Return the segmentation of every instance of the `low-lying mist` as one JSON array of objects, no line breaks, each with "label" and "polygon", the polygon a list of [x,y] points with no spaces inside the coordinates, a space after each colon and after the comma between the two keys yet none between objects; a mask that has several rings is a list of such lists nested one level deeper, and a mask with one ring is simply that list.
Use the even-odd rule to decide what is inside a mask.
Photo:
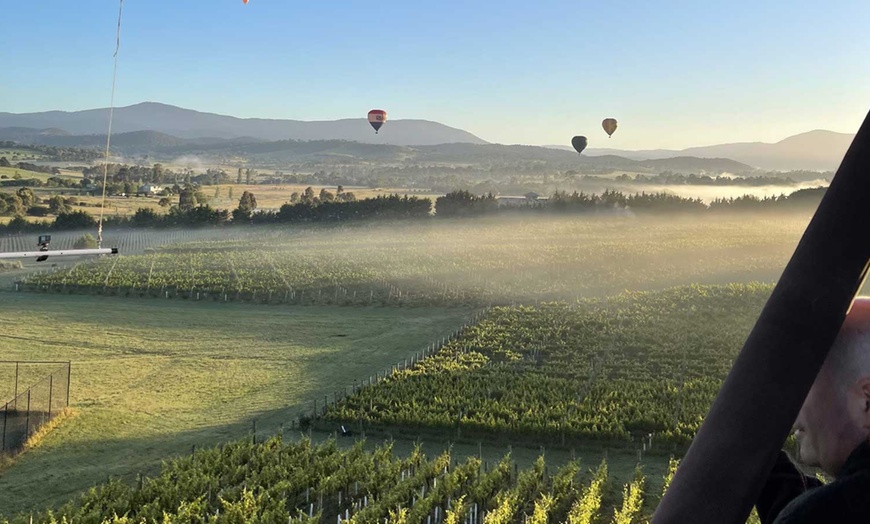
[{"label": "low-lying mist", "polygon": [[[79,277],[58,276],[56,282],[94,281],[101,285],[198,291],[208,294],[283,297],[290,303],[418,304],[423,305],[530,303],[577,299],[690,284],[720,284],[757,281],[772,282],[779,277],[811,217],[808,211],[774,214],[722,214],[673,218],[642,216],[501,216],[478,219],[450,219],[340,225],[289,225],[283,228],[231,228],[167,233],[153,232],[129,233],[131,249],[117,259],[108,257],[92,265],[77,266]],[[144,249],[170,245],[146,255],[130,255]],[[362,297],[383,297],[368,302]]]},{"label": "low-lying mist", "polygon": [[586,192],[600,193],[606,190],[617,190],[627,194],[646,192],[647,193],[666,193],[686,198],[699,199],[708,204],[717,199],[723,199],[736,198],[749,195],[761,198],[768,197],[787,196],[801,189],[827,187],[830,183],[824,179],[816,180],[791,184],[755,186],[749,185],[689,185],[661,184],[645,184],[641,183],[621,184],[617,182],[583,186]]},{"label": "low-lying mist", "polygon": [[747,195],[751,195],[759,198],[772,197],[783,195],[787,196],[799,190],[804,189],[829,186],[828,182],[822,178],[818,180],[783,186],[776,185],[762,186],[680,186],[676,185],[660,186],[651,185],[647,186],[641,186],[635,191],[658,192],[663,192],[687,198],[699,198],[704,202],[708,204],[714,200],[721,199],[735,198]]}]

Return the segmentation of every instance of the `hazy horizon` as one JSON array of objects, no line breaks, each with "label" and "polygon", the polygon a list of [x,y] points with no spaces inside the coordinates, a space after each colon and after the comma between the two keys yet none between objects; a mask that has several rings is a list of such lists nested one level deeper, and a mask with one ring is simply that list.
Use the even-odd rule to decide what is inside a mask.
[{"label": "hazy horizon", "polygon": [[[661,150],[680,151],[684,149],[722,145],[755,143],[764,144],[774,144],[797,135],[818,132],[828,132],[848,134],[854,134],[854,131],[848,132],[822,128],[815,128],[799,131],[790,135],[779,137],[773,137],[770,141],[752,140],[710,143],[702,142],[693,143],[685,147],[673,148],[659,147],[655,148],[650,147],[623,148],[611,146],[606,143],[600,144],[596,147],[590,147],[588,151],[599,150],[603,151],[616,150],[635,151],[639,152]],[[243,119],[292,120],[296,119],[282,119],[266,117],[252,117],[221,113],[216,113],[203,108],[181,107],[154,100],[144,100],[119,107],[129,107],[144,104],[157,104],[173,106],[182,109],[228,117]],[[533,144],[513,142],[497,142],[489,140],[485,137],[474,135],[492,144],[511,146],[515,145],[522,146],[532,146],[573,150],[570,144],[552,143]],[[71,110],[59,108],[42,111],[26,112],[0,111],[0,113],[8,113],[17,115],[56,111],[67,113],[73,113],[82,111],[103,110],[108,110],[108,107],[90,107]],[[332,122],[353,119],[365,121],[365,117],[357,115],[328,120],[324,119],[296,120],[300,122]],[[443,124],[452,127],[456,127],[439,121],[410,117],[390,120],[421,120]],[[457,128],[464,131],[468,129]],[[148,131],[144,127],[142,131]],[[122,133],[116,132],[112,135]]]}]

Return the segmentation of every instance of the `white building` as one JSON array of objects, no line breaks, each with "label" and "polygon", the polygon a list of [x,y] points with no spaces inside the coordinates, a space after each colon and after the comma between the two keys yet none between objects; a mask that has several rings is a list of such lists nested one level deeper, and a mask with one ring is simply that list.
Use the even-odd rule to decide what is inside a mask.
[{"label": "white building", "polygon": [[159,185],[153,184],[146,184],[139,187],[137,194],[143,194],[147,196],[156,196],[164,191],[164,187]]}]

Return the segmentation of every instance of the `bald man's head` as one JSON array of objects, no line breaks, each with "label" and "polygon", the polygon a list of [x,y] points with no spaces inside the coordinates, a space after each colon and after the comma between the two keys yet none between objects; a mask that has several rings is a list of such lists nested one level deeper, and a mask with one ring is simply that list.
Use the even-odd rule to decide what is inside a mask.
[{"label": "bald man's head", "polygon": [[852,451],[870,436],[870,298],[858,298],[855,302],[804,403],[795,425],[801,462],[818,466],[835,476]]},{"label": "bald man's head", "polygon": [[855,380],[861,375],[870,373],[870,298],[863,297],[856,299],[825,362],[825,367],[836,376],[837,380],[844,386]]}]

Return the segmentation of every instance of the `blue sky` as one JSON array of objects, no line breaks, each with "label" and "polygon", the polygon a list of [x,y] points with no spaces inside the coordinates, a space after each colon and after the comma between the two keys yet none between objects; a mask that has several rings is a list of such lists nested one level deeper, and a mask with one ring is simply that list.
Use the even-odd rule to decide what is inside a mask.
[{"label": "blue sky", "polygon": [[[154,101],[233,116],[322,120],[363,116],[372,107],[386,108],[392,118],[426,118],[467,130],[495,143],[568,144],[574,134],[588,135],[591,147],[675,148],[735,141],[776,141],[789,135],[818,128],[854,133],[870,107],[870,3],[866,0],[787,0],[712,2],[691,1],[579,0],[350,1],[234,0],[125,0],[116,105]],[[0,34],[0,111],[80,110],[109,105],[117,3],[112,0],[30,0],[5,3]],[[599,126],[604,117],[617,117],[621,127],[609,140]]]}]

